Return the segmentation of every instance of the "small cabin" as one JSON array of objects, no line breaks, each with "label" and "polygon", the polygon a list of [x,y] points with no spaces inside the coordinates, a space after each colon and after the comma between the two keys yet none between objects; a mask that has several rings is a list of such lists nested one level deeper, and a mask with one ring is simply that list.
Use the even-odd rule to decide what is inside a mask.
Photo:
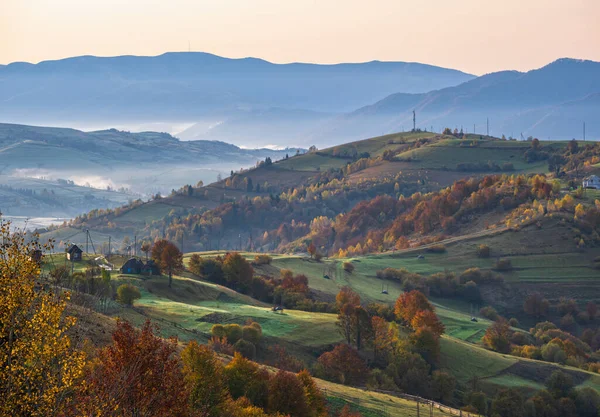
[{"label": "small cabin", "polygon": [[591,176],[585,178],[584,177],[582,185],[584,189],[585,188],[600,189],[600,179],[599,177],[595,175],[591,175]]},{"label": "small cabin", "polygon": [[73,245],[69,246],[66,252],[68,260],[73,262],[82,260],[82,256],[83,252],[77,245],[73,244]]},{"label": "small cabin", "polygon": [[156,263],[151,259],[146,262],[146,263],[142,268],[142,273],[148,275],[152,276],[155,275],[160,275],[160,269]]},{"label": "small cabin", "polygon": [[136,258],[130,258],[129,260],[125,262],[121,268],[121,273],[126,274],[140,274],[144,265],[142,261]]}]

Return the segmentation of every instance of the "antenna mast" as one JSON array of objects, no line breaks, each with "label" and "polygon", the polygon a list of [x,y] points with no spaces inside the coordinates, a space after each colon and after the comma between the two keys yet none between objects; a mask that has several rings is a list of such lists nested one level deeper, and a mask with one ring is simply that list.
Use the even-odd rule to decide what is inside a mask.
[{"label": "antenna mast", "polygon": [[416,114],[414,109],[413,112],[413,132],[416,132]]}]

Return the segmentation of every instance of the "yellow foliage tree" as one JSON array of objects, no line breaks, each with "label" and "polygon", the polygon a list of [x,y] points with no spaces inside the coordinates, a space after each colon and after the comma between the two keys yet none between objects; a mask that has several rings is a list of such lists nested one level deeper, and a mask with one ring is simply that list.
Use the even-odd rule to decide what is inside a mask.
[{"label": "yellow foliage tree", "polygon": [[39,280],[40,272],[39,264],[32,255],[35,251],[44,249],[34,242],[28,243],[24,234],[10,232],[10,223],[4,223],[0,230],[4,244],[0,249],[0,416],[51,416],[60,415],[68,405],[69,398],[83,372],[85,358],[83,353],[73,348],[72,343],[66,331],[75,324],[75,318],[65,316],[65,310],[68,294],[64,294],[58,289],[53,292],[45,289]]}]

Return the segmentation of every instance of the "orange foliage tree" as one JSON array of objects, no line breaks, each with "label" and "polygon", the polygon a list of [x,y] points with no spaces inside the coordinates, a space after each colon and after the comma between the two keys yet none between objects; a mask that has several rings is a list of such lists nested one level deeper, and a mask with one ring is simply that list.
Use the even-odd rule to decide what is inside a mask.
[{"label": "orange foliage tree", "polygon": [[152,259],[159,265],[160,269],[167,272],[169,277],[169,289],[172,285],[172,275],[180,271],[184,268],[183,261],[183,255],[179,249],[171,242],[163,239],[156,242],[152,249]]},{"label": "orange foliage tree", "polygon": [[95,361],[88,374],[77,405],[77,415],[111,416],[115,415],[134,416],[155,415],[179,417],[187,415],[187,395],[180,362],[176,354],[177,340],[173,338],[166,340],[156,336],[150,321],[146,321],[140,330],[136,330],[129,322],[119,321],[113,336],[112,344],[99,350]]},{"label": "orange foliage tree", "polygon": [[410,325],[414,317],[421,311],[434,311],[434,309],[427,299],[424,294],[416,290],[414,290],[409,292],[401,294],[396,301],[394,310],[397,318]]},{"label": "orange foliage tree", "polygon": [[278,412],[289,415],[291,417],[312,417],[311,411],[307,403],[303,384],[295,374],[281,370],[280,369],[269,381],[268,410],[272,412]]},{"label": "orange foliage tree", "polygon": [[368,369],[366,364],[355,349],[348,345],[344,344],[339,344],[332,351],[322,354],[318,359],[319,366],[321,367],[325,376],[330,379],[348,385],[362,383],[366,378],[368,373]]}]

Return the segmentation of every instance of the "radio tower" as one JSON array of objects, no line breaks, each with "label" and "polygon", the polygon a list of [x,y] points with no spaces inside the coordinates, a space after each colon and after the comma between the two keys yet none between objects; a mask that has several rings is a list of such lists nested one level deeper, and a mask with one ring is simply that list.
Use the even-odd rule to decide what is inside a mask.
[{"label": "radio tower", "polygon": [[413,112],[413,132],[416,132],[416,114],[414,109]]}]

